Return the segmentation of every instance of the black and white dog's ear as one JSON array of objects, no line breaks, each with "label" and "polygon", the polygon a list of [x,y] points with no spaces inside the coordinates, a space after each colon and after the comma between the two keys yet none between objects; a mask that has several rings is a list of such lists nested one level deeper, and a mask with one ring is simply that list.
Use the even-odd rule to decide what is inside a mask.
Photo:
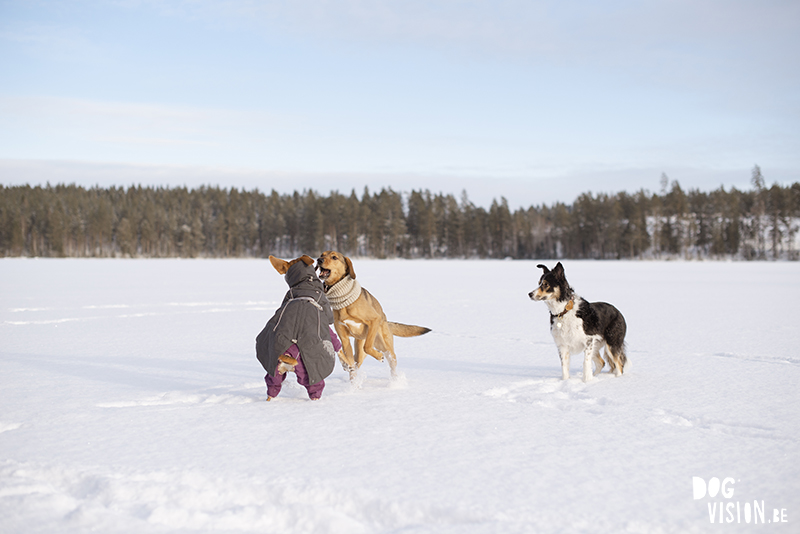
[{"label": "black and white dog's ear", "polygon": [[556,265],[553,270],[554,275],[560,278],[564,278],[564,269],[560,261]]},{"label": "black and white dog's ear", "polygon": [[545,275],[546,274],[550,272],[550,271],[547,266],[546,266],[542,264],[538,264],[537,267],[543,270]]}]

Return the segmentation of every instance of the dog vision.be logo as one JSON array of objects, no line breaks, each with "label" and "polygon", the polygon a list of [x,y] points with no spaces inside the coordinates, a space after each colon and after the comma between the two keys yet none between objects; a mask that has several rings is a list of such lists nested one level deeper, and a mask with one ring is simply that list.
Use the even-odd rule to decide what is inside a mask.
[{"label": "dog vision.be logo", "polygon": [[715,524],[731,523],[744,524],[788,523],[787,510],[783,508],[773,508],[771,518],[766,512],[765,502],[756,500],[743,502],[733,500],[738,480],[728,477],[721,479],[714,477],[707,481],[700,477],[692,477],[693,495],[695,501],[708,498],[707,506],[710,523]]}]

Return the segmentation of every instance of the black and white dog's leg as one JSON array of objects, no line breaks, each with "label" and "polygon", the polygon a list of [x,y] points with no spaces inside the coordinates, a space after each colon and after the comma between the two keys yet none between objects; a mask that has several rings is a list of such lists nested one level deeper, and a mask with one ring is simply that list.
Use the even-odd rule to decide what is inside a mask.
[{"label": "black and white dog's leg", "polygon": [[605,358],[610,368],[608,373],[613,373],[617,376],[619,376],[621,371],[617,367],[615,363],[615,357],[612,351],[608,345],[606,345],[605,352]]},{"label": "black and white dog's leg", "polygon": [[623,372],[623,368],[625,365],[624,351],[624,347],[619,348],[615,351],[611,350],[610,346],[606,346],[606,352],[607,358],[611,366],[611,369],[617,377],[621,376]]},{"label": "black and white dog's leg", "polygon": [[562,374],[562,380],[566,380],[569,379],[570,361],[570,352],[566,349],[559,349],[559,355],[561,360]]},{"label": "black and white dog's leg", "polygon": [[592,360],[594,361],[595,365],[593,376],[597,376],[602,370],[605,364],[605,362],[600,354],[601,349],[606,345],[602,340],[595,342],[592,355]]},{"label": "black and white dog's leg", "polygon": [[586,343],[584,354],[583,371],[583,381],[588,382],[593,377],[592,370],[592,360],[599,343],[594,337],[590,337]]}]

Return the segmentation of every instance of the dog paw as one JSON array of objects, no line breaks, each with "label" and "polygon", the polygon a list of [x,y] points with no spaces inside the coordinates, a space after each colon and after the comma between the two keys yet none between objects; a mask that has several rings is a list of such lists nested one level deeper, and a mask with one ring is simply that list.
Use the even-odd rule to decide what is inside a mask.
[{"label": "dog paw", "polygon": [[389,384],[389,387],[393,389],[404,389],[408,387],[408,381],[406,377],[405,373],[394,371],[392,374]]},{"label": "dog paw", "polygon": [[361,389],[365,381],[367,376],[364,371],[359,371],[354,369],[350,375],[350,387],[353,389]]}]

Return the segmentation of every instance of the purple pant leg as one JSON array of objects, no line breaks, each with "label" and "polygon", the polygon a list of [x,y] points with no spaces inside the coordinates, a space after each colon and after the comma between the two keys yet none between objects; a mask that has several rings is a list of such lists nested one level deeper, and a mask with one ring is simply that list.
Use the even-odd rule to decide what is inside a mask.
[{"label": "purple pant leg", "polygon": [[342,348],[342,344],[337,335],[332,327],[329,327],[331,338],[332,343],[336,352],[340,351]]},{"label": "purple pant leg", "polygon": [[292,344],[284,353],[297,360],[300,356],[300,352],[299,349],[296,344]]},{"label": "purple pant leg", "polygon": [[324,379],[314,384],[310,384],[307,372],[302,361],[302,356],[298,356],[298,364],[295,368],[298,382],[307,389],[309,398],[316,400],[320,398],[325,385]]},{"label": "purple pant leg", "polygon": [[285,374],[276,373],[274,377],[268,374],[265,377],[267,388],[267,394],[268,398],[272,398],[277,397],[281,390],[283,382],[285,378]]},{"label": "purple pant leg", "polygon": [[[277,369],[274,377],[268,374],[264,377],[267,385],[267,396],[271,398],[277,397],[281,390],[283,381],[285,380],[286,374],[277,373]],[[294,343],[283,353],[299,360],[299,349]]]},{"label": "purple pant leg", "polygon": [[[309,381],[308,373],[304,366],[299,350],[296,344],[292,344],[284,353],[296,359],[298,362],[294,369],[297,377],[298,383],[306,388],[311,399],[319,399],[325,386],[324,380],[312,385]],[[267,385],[267,396],[273,398],[280,393],[286,374],[280,374],[276,372],[274,377],[268,374],[265,377]]]}]

